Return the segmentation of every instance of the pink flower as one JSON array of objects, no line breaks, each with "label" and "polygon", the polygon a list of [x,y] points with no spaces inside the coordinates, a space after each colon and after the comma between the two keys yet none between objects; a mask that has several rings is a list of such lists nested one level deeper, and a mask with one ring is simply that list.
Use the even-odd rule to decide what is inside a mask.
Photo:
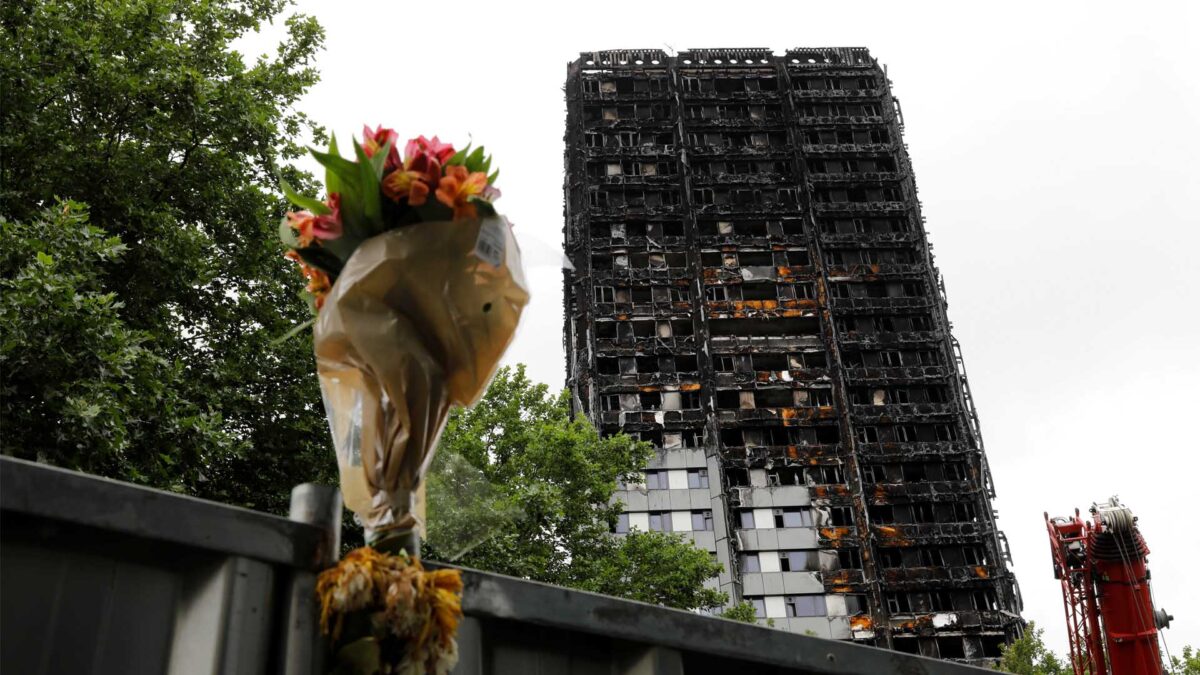
[{"label": "pink flower", "polygon": [[409,163],[415,161],[420,156],[426,156],[436,160],[439,164],[443,164],[456,153],[452,145],[440,142],[437,136],[427,140],[423,135],[408,141],[405,148],[405,162],[406,168],[410,168]]},{"label": "pink flower", "polygon": [[384,173],[394,170],[400,166],[400,160],[398,148],[398,134],[395,130],[378,126],[373,132],[368,125],[364,125],[362,147],[366,156],[371,157],[390,140],[391,144],[384,167]]},{"label": "pink flower", "polygon": [[340,219],[340,194],[332,193],[326,203],[333,210],[330,214],[318,216],[308,211],[292,212],[288,213],[287,217],[292,228],[296,230],[298,242],[301,248],[309,246],[314,239],[325,240],[332,240],[341,237],[343,233],[343,229]]}]

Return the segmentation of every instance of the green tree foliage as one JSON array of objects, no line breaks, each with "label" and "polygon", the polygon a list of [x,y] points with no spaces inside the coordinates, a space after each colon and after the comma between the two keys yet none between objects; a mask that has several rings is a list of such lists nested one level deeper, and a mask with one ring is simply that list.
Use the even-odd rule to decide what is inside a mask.
[{"label": "green tree foliage", "polygon": [[746,623],[757,624],[758,619],[756,611],[752,603],[748,601],[743,601],[724,610],[720,615],[723,618]]},{"label": "green tree foliage", "polygon": [[1020,675],[1070,675],[1071,671],[1070,667],[1056,656],[1045,644],[1043,640],[1044,630],[1037,627],[1034,622],[1029,622],[1023,636],[1004,649],[998,668],[1001,672],[1014,673]]},{"label": "green tree foliage", "polygon": [[[282,15],[284,0],[173,2],[162,0],[11,0],[0,5],[0,89],[5,97],[0,113],[0,213],[5,219],[2,246],[4,289],[2,353],[4,452],[267,510],[285,510],[291,484],[333,476],[310,348],[302,339],[272,348],[271,341],[308,316],[295,267],[281,259],[276,227],[285,207],[275,186],[277,170],[294,185],[312,188],[312,180],[286,165],[300,149],[287,139],[321,133],[293,106],[318,77],[311,61],[324,37],[315,20],[301,16],[286,19],[287,37],[273,56],[248,65],[230,43]],[[58,206],[58,198],[86,204],[91,226],[78,205]]]},{"label": "green tree foliage", "polygon": [[[494,522],[492,535],[457,561],[465,566],[683,609],[716,607],[724,602],[725,594],[703,588],[703,582],[721,569],[706,552],[696,549],[677,535],[655,532],[611,536],[621,506],[612,501],[619,477],[632,475],[650,461],[651,447],[622,435],[602,438],[586,419],[571,417],[567,395],[551,395],[545,385],[531,383],[520,365],[514,370],[501,368],[481,402],[470,410],[454,412],[440,443],[430,483],[430,519],[432,532],[447,523],[461,524],[477,519]],[[481,473],[490,490],[483,500],[464,493],[449,491],[439,481],[458,472],[446,470],[460,458]],[[428,553],[432,558],[447,557],[438,550],[436,535]],[[494,521],[495,512],[511,511],[515,517]]]},{"label": "green tree foliage", "polygon": [[1200,675],[1200,651],[1195,650],[1190,646],[1184,646],[1182,650],[1182,656],[1171,656],[1171,671],[1172,675]]},{"label": "green tree foliage", "polygon": [[38,459],[133,481],[179,486],[171,474],[171,467],[193,463],[207,452],[226,450],[234,441],[220,429],[221,417],[200,409],[178,396],[183,370],[148,348],[149,334],[130,328],[120,316],[122,305],[114,293],[104,291],[101,269],[108,264],[119,264],[127,249],[118,239],[89,224],[80,204],[64,203],[42,212],[27,224],[0,219],[0,228],[5,246],[0,249],[0,360],[5,373],[2,404],[5,448],[36,450]]}]

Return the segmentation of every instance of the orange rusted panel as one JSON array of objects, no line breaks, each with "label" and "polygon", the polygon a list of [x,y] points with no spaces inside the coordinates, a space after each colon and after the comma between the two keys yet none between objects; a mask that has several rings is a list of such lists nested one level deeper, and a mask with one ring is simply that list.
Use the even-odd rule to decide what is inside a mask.
[{"label": "orange rusted panel", "polygon": [[826,527],[819,530],[821,536],[832,541],[837,541],[851,534],[851,528],[847,527]]},{"label": "orange rusted panel", "polygon": [[852,630],[869,630],[873,629],[873,620],[869,615],[863,614],[850,617],[850,626]]}]

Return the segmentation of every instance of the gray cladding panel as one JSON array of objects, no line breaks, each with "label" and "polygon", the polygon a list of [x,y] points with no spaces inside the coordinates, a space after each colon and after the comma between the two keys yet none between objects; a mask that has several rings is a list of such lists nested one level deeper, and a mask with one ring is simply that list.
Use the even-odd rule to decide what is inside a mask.
[{"label": "gray cladding panel", "polygon": [[0,598],[0,615],[4,636],[0,643],[0,660],[7,672],[37,675],[59,673],[94,674],[160,675],[165,668],[179,586],[176,576],[169,570],[92,554],[59,550],[55,551],[8,540],[0,550]]}]

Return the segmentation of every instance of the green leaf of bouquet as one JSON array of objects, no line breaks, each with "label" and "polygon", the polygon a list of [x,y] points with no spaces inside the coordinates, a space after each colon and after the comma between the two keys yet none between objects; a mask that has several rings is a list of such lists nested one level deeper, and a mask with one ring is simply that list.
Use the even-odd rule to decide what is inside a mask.
[{"label": "green leaf of bouquet", "polygon": [[305,289],[300,291],[299,294],[311,313],[315,316],[319,310],[317,306],[317,300],[315,295]]},{"label": "green leaf of bouquet", "polygon": [[[358,190],[360,180],[358,167],[355,163],[348,160],[335,153],[324,153],[313,149],[309,149],[314,158],[326,168],[327,178],[327,191],[341,193],[344,198],[347,193],[352,193]],[[330,189],[337,186],[337,190]]]},{"label": "green leaf of bouquet", "polygon": [[328,215],[333,211],[323,202],[315,198],[298,193],[282,176],[279,176],[279,181],[281,188],[285,195],[292,203],[317,215]]},{"label": "green leaf of bouquet", "polygon": [[[295,250],[304,262],[325,272],[333,278],[340,274],[344,266],[344,260],[325,246],[309,246]],[[333,240],[331,243],[341,240]]]},{"label": "green leaf of bouquet", "polygon": [[315,159],[327,168],[327,173],[335,178],[333,185],[338,188],[341,197],[340,212],[344,233],[342,238],[328,244],[329,248],[336,250],[345,260],[350,254],[359,242],[374,233],[376,224],[365,216],[364,194],[370,193],[378,204],[378,181],[374,180],[375,186],[369,191],[363,190],[362,185],[365,175],[374,179],[374,174],[369,165],[365,167],[335,154],[322,153],[313,149],[312,153]]},{"label": "green leaf of bouquet", "polygon": [[[268,346],[275,348],[293,338],[300,333],[313,325],[316,320],[316,316],[298,324],[283,335],[271,341]],[[313,297],[310,309],[315,309],[315,297]],[[312,298],[312,294],[305,291],[303,292]]]},{"label": "green leaf of bouquet", "polygon": [[376,152],[371,156],[370,161],[375,173],[376,180],[379,180],[382,176],[387,157],[390,152],[393,142],[389,140]]},{"label": "green leaf of bouquet", "polygon": [[[342,191],[341,181],[337,179],[337,174],[325,168],[325,191],[326,195],[332,195],[332,193]],[[330,133],[329,138],[329,154],[336,157],[341,157],[337,150],[337,137],[336,133]],[[316,156],[316,151],[313,151],[313,156]]]},{"label": "green leaf of bouquet", "polygon": [[461,165],[465,163],[467,155],[471,148],[471,144],[469,144],[464,148],[457,152],[447,160],[445,164],[446,166]]},{"label": "green leaf of bouquet", "polygon": [[494,185],[494,184],[500,173],[500,169],[498,169],[489,175],[487,181],[490,184]]},{"label": "green leaf of bouquet", "polygon": [[469,171],[476,172],[483,170],[484,150],[484,146],[478,146],[471,154],[466,157],[465,164]]},{"label": "green leaf of bouquet", "polygon": [[291,225],[289,220],[286,216],[281,219],[279,226],[279,236],[281,241],[287,248],[299,248],[299,242]]},{"label": "green leaf of bouquet", "polygon": [[379,178],[375,173],[370,160],[356,140],[354,146],[358,167],[360,194],[364,224],[372,233],[382,231],[382,216],[380,199]]}]

